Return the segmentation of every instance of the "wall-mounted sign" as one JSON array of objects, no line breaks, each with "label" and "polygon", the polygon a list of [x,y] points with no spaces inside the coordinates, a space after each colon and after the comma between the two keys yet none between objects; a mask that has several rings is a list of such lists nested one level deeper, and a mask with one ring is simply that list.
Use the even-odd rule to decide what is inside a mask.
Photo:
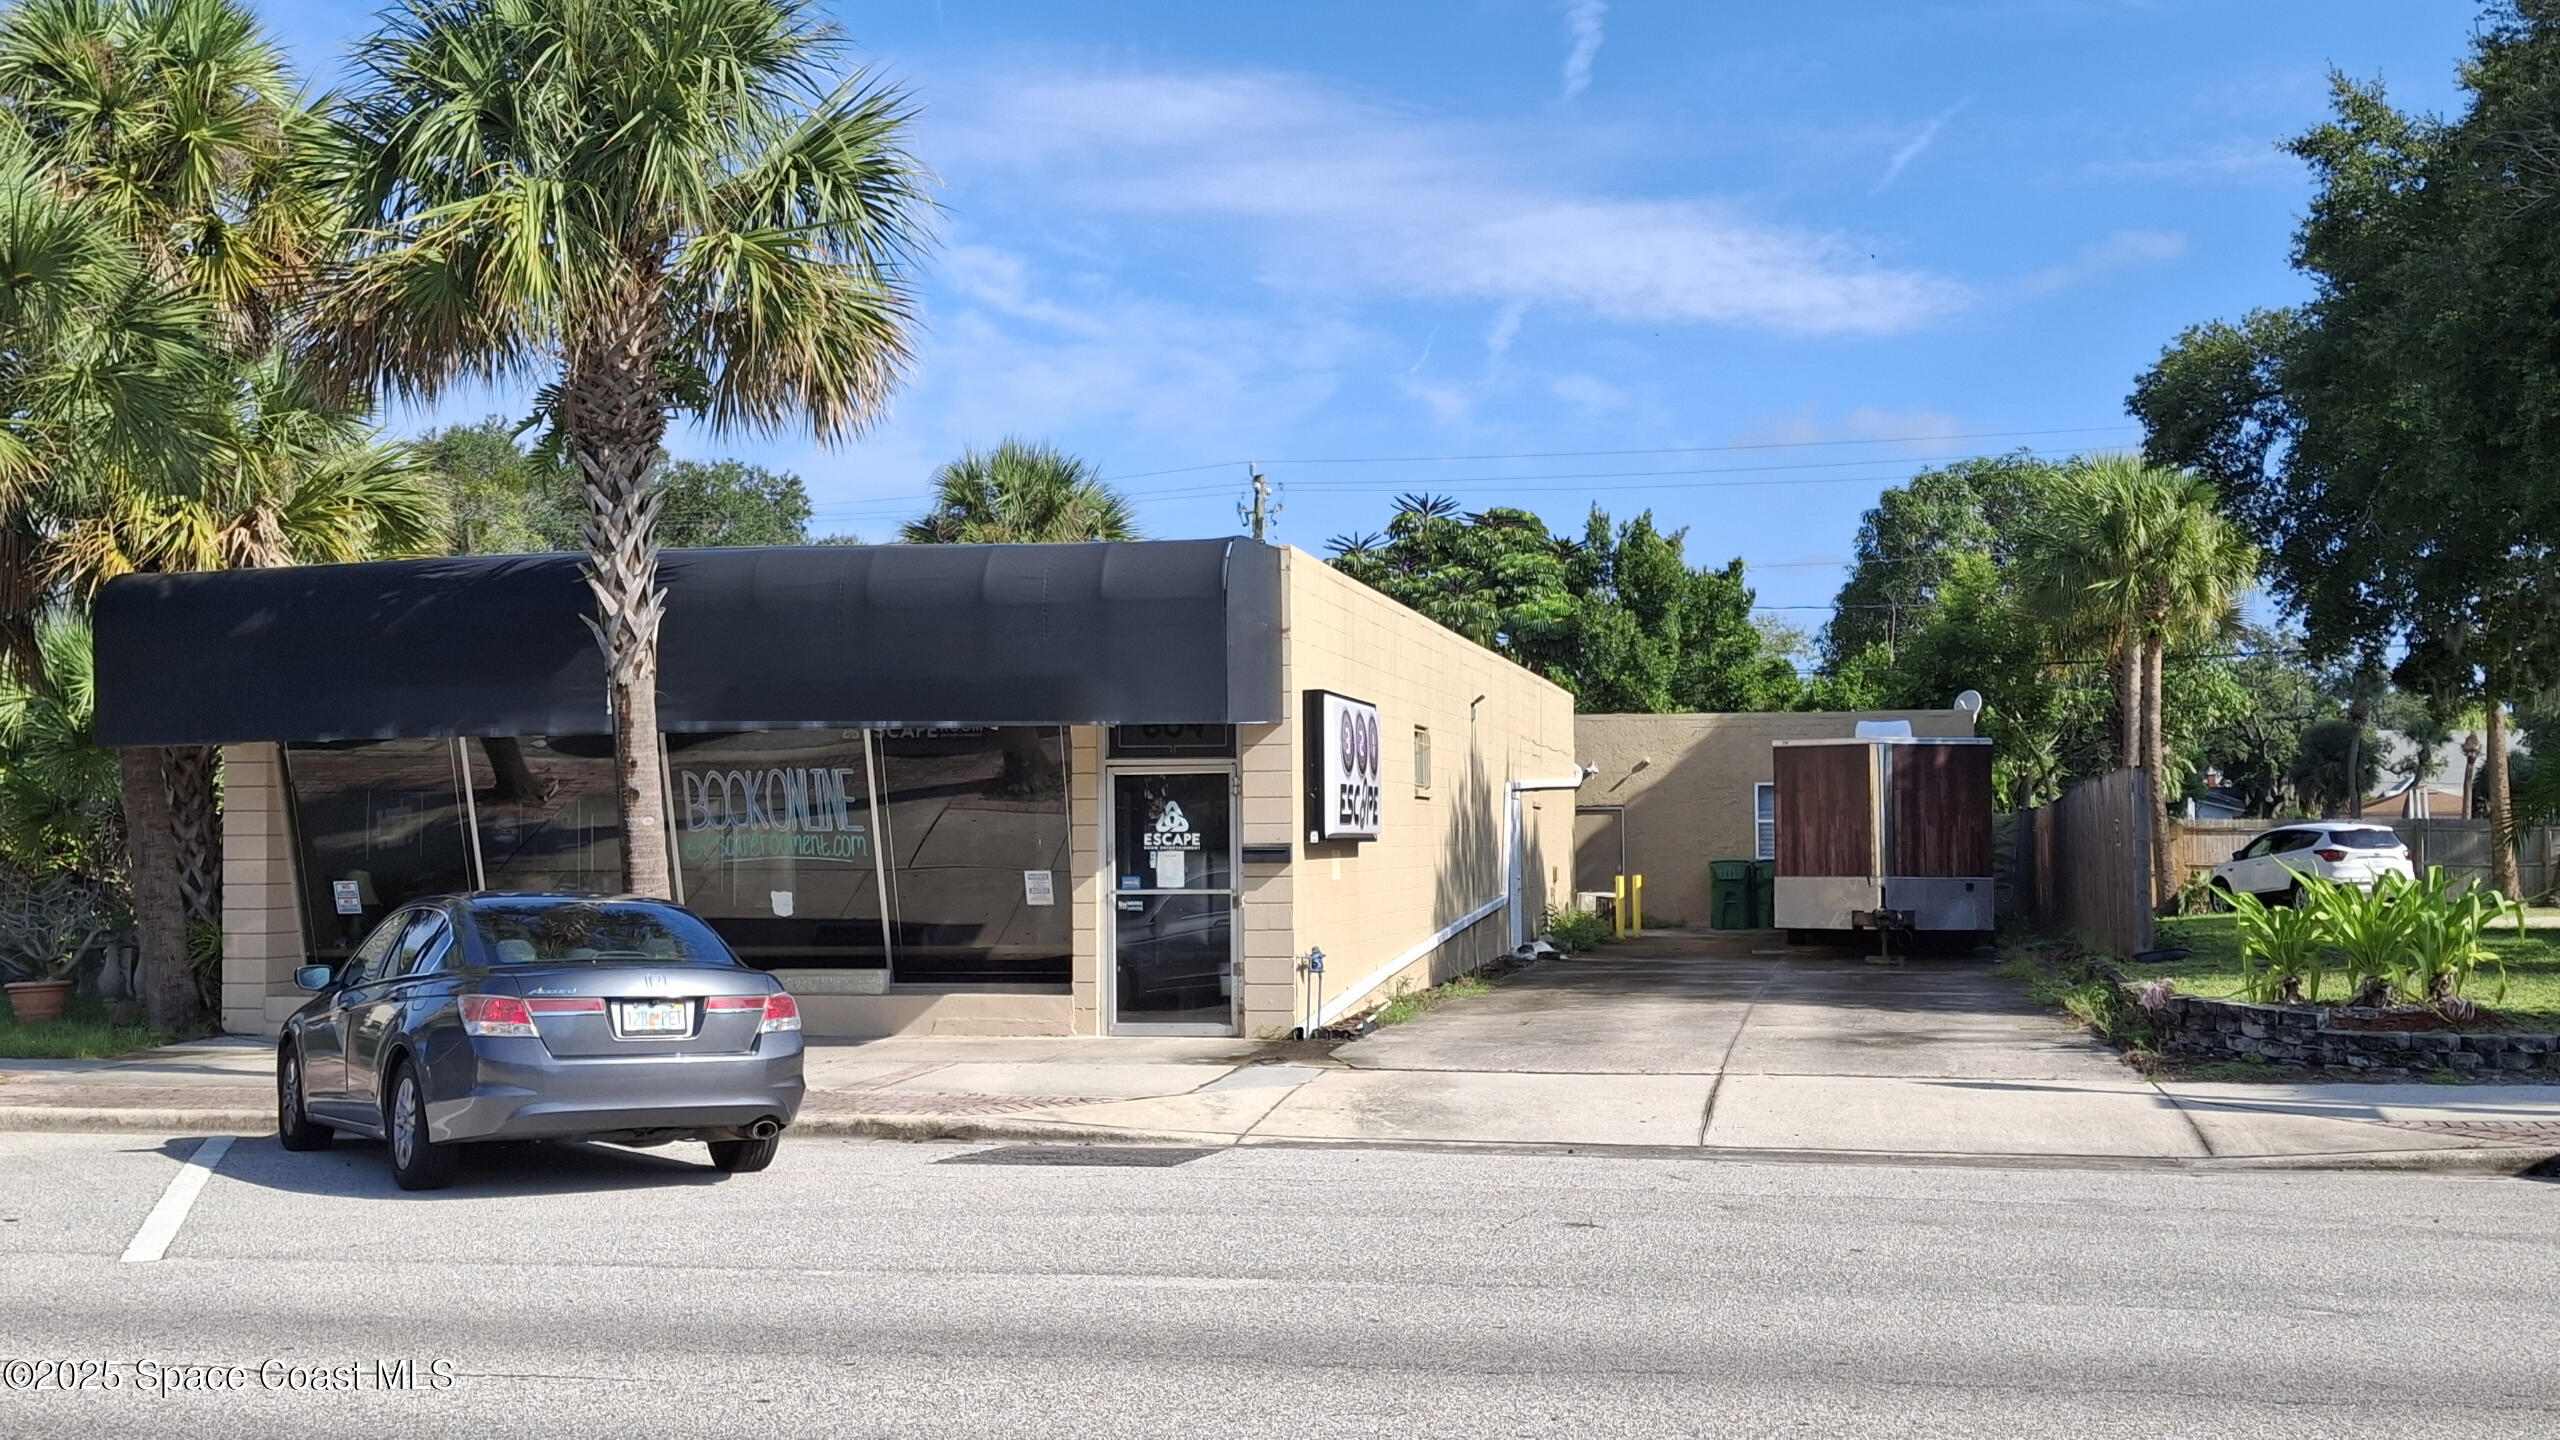
[{"label": "wall-mounted sign", "polygon": [[335,913],[342,916],[354,916],[362,914],[364,907],[360,883],[353,879],[332,880],[332,894]]},{"label": "wall-mounted sign", "polygon": [[1046,869],[1024,871],[1025,904],[1036,906],[1049,906],[1055,903],[1054,873]]},{"label": "wall-mounted sign", "polygon": [[1330,692],[1307,691],[1304,717],[1308,778],[1308,836],[1310,843],[1376,840],[1381,830],[1382,757],[1380,720],[1375,705]]}]

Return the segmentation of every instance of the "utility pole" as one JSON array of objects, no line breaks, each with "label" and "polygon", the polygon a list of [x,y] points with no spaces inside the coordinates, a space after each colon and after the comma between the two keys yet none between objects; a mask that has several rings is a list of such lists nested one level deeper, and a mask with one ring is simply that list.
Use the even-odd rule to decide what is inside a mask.
[{"label": "utility pole", "polygon": [[1258,542],[1266,541],[1269,524],[1280,508],[1270,502],[1271,490],[1267,479],[1257,466],[1250,466],[1251,497],[1248,506],[1240,506],[1248,518],[1251,537]]}]

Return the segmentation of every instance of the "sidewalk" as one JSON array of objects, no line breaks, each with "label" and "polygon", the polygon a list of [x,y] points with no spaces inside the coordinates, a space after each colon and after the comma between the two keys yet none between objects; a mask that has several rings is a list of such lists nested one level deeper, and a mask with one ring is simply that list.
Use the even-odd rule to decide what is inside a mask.
[{"label": "sidewalk", "polygon": [[[908,1139],[1033,1139],[1209,1145],[1292,1143],[1633,1149],[1742,1157],[2184,1166],[2263,1165],[2516,1172],[2560,1155],[2560,1086],[2153,1083],[1974,965],[1876,967],[1677,937],[1521,971],[1489,995],[1451,1003],[1419,1020],[1342,1045],[1204,1039],[908,1038],[810,1044],[810,1093],[794,1133]],[[0,1061],[0,1129],[271,1130],[271,1043],[224,1038],[106,1062]]]}]

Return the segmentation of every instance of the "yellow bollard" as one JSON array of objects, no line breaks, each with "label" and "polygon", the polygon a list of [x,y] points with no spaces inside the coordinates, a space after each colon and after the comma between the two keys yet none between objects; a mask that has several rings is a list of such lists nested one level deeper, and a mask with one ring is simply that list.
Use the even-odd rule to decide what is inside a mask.
[{"label": "yellow bollard", "polygon": [[1631,933],[1640,936],[1643,930],[1643,894],[1644,876],[1639,873],[1632,877],[1630,893],[1631,920],[1630,927]]},{"label": "yellow bollard", "polygon": [[1628,896],[1628,878],[1622,874],[1614,877],[1612,917],[1614,938],[1624,938],[1627,932],[1626,924]]}]

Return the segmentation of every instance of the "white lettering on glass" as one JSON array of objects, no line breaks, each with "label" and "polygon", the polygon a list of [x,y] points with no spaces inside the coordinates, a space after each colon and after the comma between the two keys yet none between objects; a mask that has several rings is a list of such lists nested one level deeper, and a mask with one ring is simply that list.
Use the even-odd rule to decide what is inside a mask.
[{"label": "white lettering on glass", "polygon": [[780,858],[863,861],[871,856],[866,823],[856,818],[852,777],[860,773],[849,767],[775,767],[762,770],[677,770],[685,858],[695,862]]}]

